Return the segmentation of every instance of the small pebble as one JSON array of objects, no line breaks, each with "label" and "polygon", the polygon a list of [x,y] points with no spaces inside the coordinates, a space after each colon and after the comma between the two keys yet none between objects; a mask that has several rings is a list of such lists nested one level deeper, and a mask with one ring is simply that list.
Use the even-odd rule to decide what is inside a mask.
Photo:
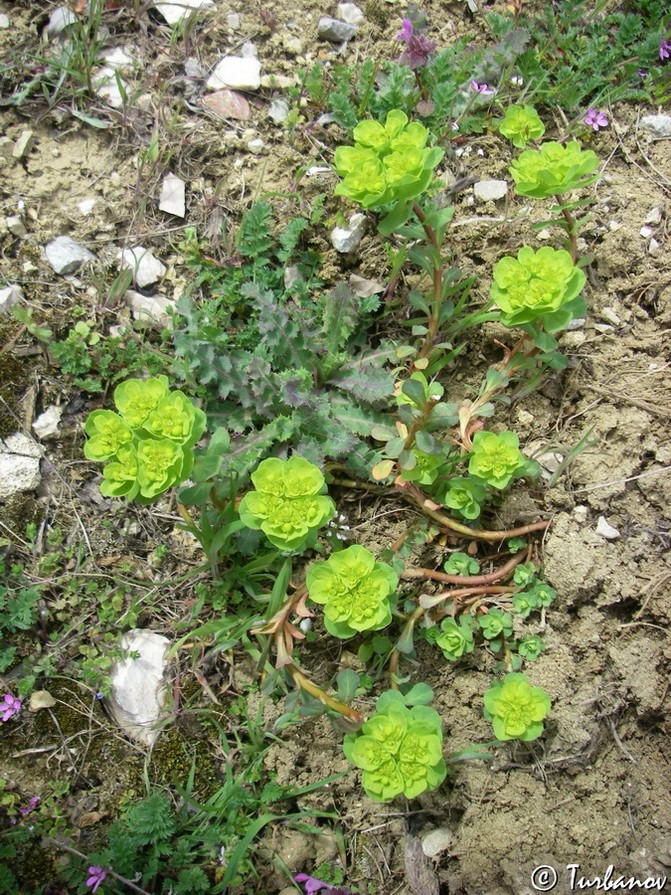
[{"label": "small pebble", "polygon": [[596,529],[596,533],[608,540],[614,540],[622,537],[619,531],[608,523],[604,516],[600,516],[597,523]]},{"label": "small pebble", "polygon": [[648,226],[643,226],[640,230],[640,234],[643,238],[647,238],[651,236],[653,232],[653,230]]},{"label": "small pebble", "polygon": [[618,326],[622,324],[620,318],[614,310],[613,308],[608,307],[604,307],[601,311],[601,317],[606,321],[614,326]]},{"label": "small pebble", "polygon": [[585,524],[587,520],[588,514],[588,507],[584,505],[579,505],[574,508],[573,513],[574,519],[580,524]]}]

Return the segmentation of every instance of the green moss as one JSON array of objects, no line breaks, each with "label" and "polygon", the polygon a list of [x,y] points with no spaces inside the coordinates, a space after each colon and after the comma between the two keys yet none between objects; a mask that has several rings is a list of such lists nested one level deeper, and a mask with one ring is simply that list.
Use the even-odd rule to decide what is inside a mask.
[{"label": "green moss", "polygon": [[208,740],[199,740],[187,739],[175,726],[162,732],[152,751],[149,767],[149,778],[156,784],[165,786],[176,784],[184,787],[195,760],[194,796],[202,800],[209,798],[220,788],[222,779],[218,766],[212,755],[213,749]]}]

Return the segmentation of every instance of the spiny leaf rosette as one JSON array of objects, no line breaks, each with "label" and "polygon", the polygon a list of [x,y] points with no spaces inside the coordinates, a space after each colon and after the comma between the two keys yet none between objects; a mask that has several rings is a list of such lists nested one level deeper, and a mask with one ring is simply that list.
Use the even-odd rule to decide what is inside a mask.
[{"label": "spiny leaf rosette", "polygon": [[287,461],[277,458],[269,458],[261,462],[251,477],[255,489],[247,493],[239,505],[240,520],[249,528],[263,531],[271,544],[286,552],[302,551],[316,543],[317,531],[335,516],[335,504],[325,493],[326,487],[324,478],[318,467],[298,456],[293,456]]},{"label": "spiny leaf rosette", "polygon": [[324,623],[330,634],[342,638],[349,638],[364,630],[378,630],[388,625],[391,620],[390,596],[396,588],[398,581],[397,575],[388,564],[376,561],[372,553],[362,546],[354,545],[335,554],[326,561],[312,566],[305,577],[311,601],[324,605]]},{"label": "spiny leaf rosette", "polygon": [[550,711],[551,705],[548,695],[542,688],[531,686],[523,673],[509,673],[501,680],[494,682],[484,696],[485,717],[493,723],[494,733],[498,740],[518,739],[524,741],[537,739],[543,731],[542,721]]},{"label": "spiny leaf rosette", "polygon": [[501,322],[507,327],[520,327],[532,323],[541,324],[547,332],[555,332],[566,327],[571,319],[584,313],[586,307],[580,293],[586,282],[584,271],[574,266],[569,252],[545,246],[536,251],[526,245],[520,249],[516,258],[506,257],[499,260],[495,267],[490,292],[492,300],[501,310]]},{"label": "spiny leaf rosette", "polygon": [[363,724],[360,734],[350,734],[345,737],[343,746],[346,758],[363,771],[362,784],[368,795],[376,801],[388,801],[401,794],[412,799],[427,790],[435,789],[446,777],[446,767],[442,755],[442,733],[440,717],[436,711],[424,705],[418,705],[408,708],[402,702],[403,697],[396,691],[390,691],[378,699],[376,714]]},{"label": "spiny leaf rosette", "polygon": [[87,459],[106,463],[100,488],[105,497],[125,497],[144,504],[150,503],[166,490],[188,478],[193,466],[193,446],[203,434],[206,424],[205,413],[194,406],[183,392],[169,390],[167,377],[159,376],[148,380],[133,379],[122,382],[114,391],[114,401],[119,413],[109,410],[95,410],[86,418],[85,431],[89,437],[84,449]]},{"label": "spiny leaf rosette", "polygon": [[408,123],[407,115],[400,110],[392,110],[388,114],[384,125],[372,119],[359,122],[353,130],[355,145],[338,147],[334,159],[336,172],[345,179],[335,188],[335,194],[353,199],[366,209],[377,208],[390,202],[408,202],[426,190],[432,178],[434,169],[443,156],[443,151],[437,147],[426,148],[429,132],[420,122]]}]

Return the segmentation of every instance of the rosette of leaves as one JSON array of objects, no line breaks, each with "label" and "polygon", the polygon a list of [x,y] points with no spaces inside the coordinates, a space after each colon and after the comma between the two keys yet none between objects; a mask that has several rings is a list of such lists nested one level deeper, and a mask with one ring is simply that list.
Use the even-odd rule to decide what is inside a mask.
[{"label": "rosette of leaves", "polygon": [[458,622],[453,618],[446,618],[441,624],[441,629],[435,641],[449,661],[456,661],[466,653],[471,652],[474,647],[473,622],[470,615],[463,615]]},{"label": "rosette of leaves", "polygon": [[401,794],[412,799],[425,791],[437,788],[446,776],[446,766],[442,756],[442,729],[439,713],[425,705],[414,705],[410,707],[405,703],[411,696],[412,691],[405,698],[399,691],[387,691],[380,696],[376,703],[376,713],[363,724],[360,734],[350,734],[345,737],[343,748],[347,759],[362,770],[362,784],[367,794],[376,801],[388,801]]},{"label": "rosette of leaves", "polygon": [[455,511],[465,519],[473,521],[479,517],[482,505],[486,498],[486,487],[482,482],[470,477],[455,477],[448,480],[447,489],[441,498],[442,503]]},{"label": "rosette of leaves", "polygon": [[545,643],[539,634],[529,634],[522,637],[519,642],[517,647],[519,655],[528,661],[534,661],[545,648]]},{"label": "rosette of leaves", "polygon": [[277,458],[269,458],[261,462],[251,477],[255,490],[250,491],[243,497],[238,509],[241,521],[249,528],[263,531],[271,544],[286,552],[301,551],[316,543],[318,529],[331,520],[335,514],[335,505],[327,495],[324,478],[318,467],[299,456],[293,456],[287,461]]},{"label": "rosette of leaves", "polygon": [[478,619],[483,635],[487,640],[494,641],[500,638],[503,640],[511,637],[513,632],[512,625],[512,619],[510,615],[497,608],[493,608],[487,614],[479,615]]},{"label": "rosette of leaves", "polygon": [[514,161],[509,170],[516,184],[516,192],[521,195],[537,198],[549,198],[593,183],[598,177],[589,177],[597,168],[600,160],[592,150],[581,150],[579,141],[571,141],[565,145],[555,142],[544,143],[539,150],[526,150]]},{"label": "rosette of leaves", "polygon": [[363,546],[353,545],[345,550],[335,553],[326,561],[312,566],[305,577],[311,601],[324,605],[324,623],[329,633],[340,638],[349,638],[362,631],[377,630],[387,626],[391,620],[391,607],[390,598],[398,584],[398,577],[389,564],[376,561],[374,555]]},{"label": "rosette of leaves", "polygon": [[551,333],[565,328],[571,320],[585,313],[586,305],[580,294],[586,282],[586,277],[583,271],[574,265],[569,252],[545,246],[536,251],[525,245],[519,250],[517,258],[503,257],[495,265],[490,293],[492,300],[501,310],[501,322],[507,327],[522,327],[526,324],[541,324],[546,331]]},{"label": "rosette of leaves", "polygon": [[352,199],[367,209],[377,208],[388,203],[408,203],[426,190],[433,176],[433,171],[443,156],[443,151],[437,147],[425,147],[430,133],[420,122],[408,123],[408,116],[398,108],[387,113],[384,125],[374,120],[365,120],[358,123],[352,132],[356,145],[339,147],[335,153],[334,162],[335,170],[344,179],[335,189],[336,195],[342,195]]},{"label": "rosette of leaves", "polygon": [[492,721],[496,738],[501,741],[516,739],[523,741],[530,741],[539,737],[543,731],[542,721],[550,711],[551,703],[547,694],[542,688],[531,686],[523,673],[513,672],[505,675],[503,680],[495,681],[484,696],[484,714],[486,719]]},{"label": "rosette of leaves", "polygon": [[507,108],[504,116],[499,125],[499,130],[501,134],[511,140],[514,146],[521,149],[525,148],[530,140],[538,139],[544,135],[545,127],[533,106],[527,104],[523,106],[517,105],[512,105]]},{"label": "rosette of leaves", "polygon": [[465,553],[461,552],[453,552],[443,565],[444,571],[448,574],[466,576],[470,576],[477,575],[480,570],[480,565],[477,560]]},{"label": "rosette of leaves", "polygon": [[499,434],[483,431],[478,431],[473,438],[473,447],[469,462],[468,470],[471,475],[479,478],[492,487],[501,490],[507,487],[512,479],[525,475],[537,475],[539,470],[537,463],[524,457],[519,449],[519,439],[516,434],[506,431]]},{"label": "rosette of leaves", "polygon": [[167,489],[185,480],[190,474],[194,460],[192,447],[204,433],[206,422],[205,412],[195,407],[183,392],[169,390],[167,377],[162,376],[145,380],[132,379],[120,384],[114,391],[114,400],[119,413],[107,410],[93,411],[86,420],[85,431],[89,437],[84,449],[87,459],[107,463],[103,471],[102,494],[108,497],[125,497],[146,504],[151,502]]}]

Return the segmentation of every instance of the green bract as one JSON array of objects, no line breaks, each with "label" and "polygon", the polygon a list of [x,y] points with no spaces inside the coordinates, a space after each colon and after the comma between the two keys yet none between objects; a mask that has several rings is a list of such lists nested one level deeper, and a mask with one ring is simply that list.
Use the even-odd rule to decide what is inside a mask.
[{"label": "green bract", "polygon": [[125,497],[143,503],[151,502],[168,488],[185,480],[189,475],[193,466],[193,446],[205,431],[206,417],[181,391],[169,391],[167,377],[161,376],[145,380],[133,379],[120,384],[115,390],[114,400],[119,413],[107,410],[93,411],[86,420],[85,429],[89,438],[84,449],[86,458],[101,462],[110,461],[103,471],[102,494],[108,497]]},{"label": "green bract", "polygon": [[326,561],[312,566],[305,577],[310,597],[314,602],[324,605],[324,622],[329,633],[342,638],[348,638],[363,630],[378,630],[388,625],[391,620],[390,596],[398,584],[397,575],[388,564],[376,561],[372,553],[362,546],[355,545],[334,554]]},{"label": "green bract", "polygon": [[274,546],[287,551],[301,550],[310,544],[315,543],[317,530],[335,516],[335,507],[332,500],[323,493],[327,490],[320,469],[301,457],[293,456],[287,461],[276,458],[268,458],[261,463],[251,477],[256,490],[248,492],[242,500],[239,507],[240,520],[249,528],[263,531]]},{"label": "green bract", "polygon": [[509,673],[500,681],[496,681],[484,695],[485,717],[493,722],[494,733],[498,740],[518,739],[524,741],[530,741],[540,736],[543,730],[542,720],[547,716],[551,706],[549,698],[542,688],[531,686],[523,673]]},{"label": "green bract", "polygon": [[455,510],[466,519],[472,520],[477,519],[481,511],[481,504],[486,496],[486,489],[484,485],[469,478],[457,477],[449,480],[447,490],[442,499],[444,505]]},{"label": "green bract", "polygon": [[441,624],[441,632],[436,639],[436,643],[441,649],[448,660],[455,661],[464,654],[473,650],[474,642],[471,616],[467,615],[461,618],[459,624],[452,618],[445,619]]},{"label": "green bract", "polygon": [[426,453],[416,448],[412,449],[412,455],[415,461],[415,465],[409,469],[401,463],[401,472],[404,479],[417,483],[424,486],[432,484],[438,476],[440,468],[444,462],[444,458],[440,455],[435,455]]},{"label": "green bract", "polygon": [[514,327],[534,322],[542,323],[546,331],[553,332],[566,326],[573,317],[584,311],[584,301],[573,302],[579,295],[586,281],[585,273],[574,265],[568,252],[545,246],[536,251],[526,245],[518,251],[517,258],[504,257],[495,265],[490,292],[492,299],[501,310],[501,321],[505,326]]},{"label": "green bract", "polygon": [[523,150],[530,140],[541,138],[546,129],[532,105],[512,105],[507,108],[505,115],[499,126],[500,133],[512,141],[513,145]]},{"label": "green bract", "polygon": [[539,150],[525,150],[512,165],[509,170],[516,184],[517,194],[538,198],[548,198],[592,183],[596,178],[585,177],[595,171],[599,163],[597,156],[590,150],[582,151],[577,140],[564,145],[554,142],[544,143]]},{"label": "green bract", "polygon": [[408,123],[408,117],[400,110],[391,110],[384,125],[374,120],[366,120],[358,123],[353,132],[355,146],[340,147],[336,150],[334,160],[336,172],[344,179],[335,189],[335,194],[346,196],[356,201],[365,208],[374,208],[392,202],[401,201],[406,202],[416,197],[426,189],[432,177],[433,170],[443,156],[443,151],[437,147],[425,148],[429,133],[420,122]]},{"label": "green bract", "polygon": [[521,474],[526,465],[526,461],[519,449],[519,441],[518,436],[511,432],[503,432],[499,435],[489,432],[481,431],[476,433],[473,439],[473,448],[468,469],[471,475],[477,476],[485,481],[491,486],[498,489],[504,489],[515,475]]},{"label": "green bract", "polygon": [[427,790],[436,788],[446,777],[446,767],[442,755],[442,733],[440,717],[436,711],[424,705],[417,705],[409,708],[402,704],[402,696],[398,695],[398,700],[389,697],[373,716],[364,723],[360,734],[346,735],[343,747],[347,759],[363,770],[362,783],[368,795],[376,801],[388,801],[401,794],[412,799]]}]

